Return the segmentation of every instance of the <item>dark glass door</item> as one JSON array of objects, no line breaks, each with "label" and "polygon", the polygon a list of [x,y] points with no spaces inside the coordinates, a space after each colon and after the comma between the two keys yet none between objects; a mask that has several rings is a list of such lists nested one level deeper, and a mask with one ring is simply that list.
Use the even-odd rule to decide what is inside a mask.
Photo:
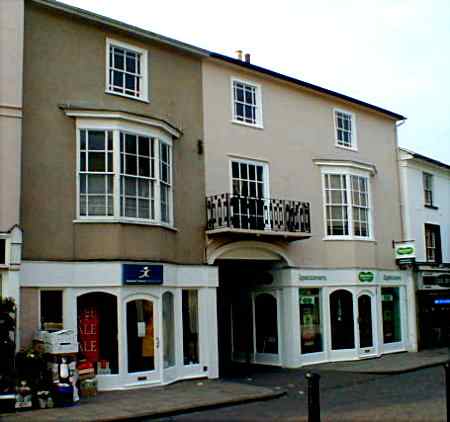
[{"label": "dark glass door", "polygon": [[355,348],[354,333],[353,299],[352,293],[346,290],[337,290],[330,294],[330,318],[331,326],[332,350],[352,349]]},{"label": "dark glass door", "polygon": [[368,294],[364,294],[358,297],[358,320],[359,330],[360,348],[369,348],[373,347],[373,341],[372,318],[372,309],[371,298]]}]

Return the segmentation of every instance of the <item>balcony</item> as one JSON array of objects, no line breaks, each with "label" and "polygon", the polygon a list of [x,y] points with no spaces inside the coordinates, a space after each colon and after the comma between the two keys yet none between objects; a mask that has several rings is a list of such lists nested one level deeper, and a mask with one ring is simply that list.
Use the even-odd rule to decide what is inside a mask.
[{"label": "balcony", "polygon": [[248,235],[246,237],[277,237],[289,241],[293,241],[311,237],[310,220],[310,207],[309,203],[291,200],[284,200],[264,198],[253,198],[226,193],[207,197],[206,201],[207,209],[207,236],[212,237],[225,234],[236,236]]}]

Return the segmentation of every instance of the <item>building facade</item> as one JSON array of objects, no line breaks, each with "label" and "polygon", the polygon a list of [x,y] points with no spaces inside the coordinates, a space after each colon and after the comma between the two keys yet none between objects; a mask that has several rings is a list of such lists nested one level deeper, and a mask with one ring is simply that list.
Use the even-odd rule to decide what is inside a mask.
[{"label": "building facade", "polygon": [[0,55],[2,59],[0,63],[0,201],[0,297],[12,297],[18,306],[20,301],[19,286],[20,276],[22,232],[20,226],[20,197],[22,110],[22,79],[16,76],[22,74],[23,64],[23,3],[15,0],[5,0],[0,3]]},{"label": "building facade", "polygon": [[416,252],[416,261],[414,267],[414,274],[417,291],[417,314],[419,330],[419,347],[424,348],[448,346],[450,330],[449,322],[450,318],[450,166],[427,157],[404,149],[400,149],[399,156],[400,175],[402,186],[402,213],[406,240],[414,241]]},{"label": "building facade", "polygon": [[80,350],[96,367],[100,390],[162,384],[191,377],[217,377],[216,300],[217,270],[204,263],[204,222],[206,218],[203,156],[198,153],[198,140],[203,137],[201,61],[204,51],[57,2],[25,1],[24,26],[24,103],[21,224],[24,229],[23,269],[21,279],[22,346],[28,345],[37,330],[65,328],[77,331]]},{"label": "building facade", "polygon": [[208,208],[207,253],[208,263],[219,266],[218,312],[221,368],[235,360],[294,367],[310,363],[364,358],[401,350],[416,350],[416,328],[414,316],[414,287],[410,271],[401,271],[394,259],[393,241],[402,239],[401,216],[399,204],[400,188],[397,165],[396,123],[404,118],[396,114],[253,65],[247,60],[233,59],[215,54],[203,62],[206,187]]}]

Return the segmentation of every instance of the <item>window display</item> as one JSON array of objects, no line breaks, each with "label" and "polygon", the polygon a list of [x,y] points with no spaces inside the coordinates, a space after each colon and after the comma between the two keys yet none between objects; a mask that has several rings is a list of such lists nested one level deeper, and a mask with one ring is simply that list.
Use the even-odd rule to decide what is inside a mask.
[{"label": "window display", "polygon": [[383,335],[384,343],[392,343],[401,341],[401,323],[400,308],[399,287],[387,287],[381,289],[382,299],[383,327]]},{"label": "window display", "polygon": [[255,297],[255,320],[256,342],[256,352],[259,353],[278,354],[278,330],[277,307],[277,299],[272,294],[264,293]]},{"label": "window display", "polygon": [[98,374],[118,374],[118,354],[117,331],[117,299],[114,295],[106,293],[88,293],[78,297],[77,305],[78,319],[78,331],[79,349],[82,356],[88,361],[92,363]]},{"label": "window display", "polygon": [[301,332],[301,353],[303,354],[321,352],[323,351],[322,328],[321,309],[320,289],[299,289],[300,320]]},{"label": "window display", "polygon": [[183,290],[182,295],[182,309],[183,331],[183,342],[184,364],[186,365],[199,364],[199,341],[198,302],[198,290],[189,290]]},{"label": "window display", "polygon": [[41,329],[46,331],[51,330],[61,330],[63,327],[63,294],[62,290],[41,290],[40,295]]}]

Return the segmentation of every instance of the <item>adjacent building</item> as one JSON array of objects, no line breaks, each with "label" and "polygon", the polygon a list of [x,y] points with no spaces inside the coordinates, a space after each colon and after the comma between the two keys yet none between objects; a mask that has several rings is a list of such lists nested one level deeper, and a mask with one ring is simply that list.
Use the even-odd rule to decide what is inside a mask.
[{"label": "adjacent building", "polygon": [[395,261],[392,242],[403,238],[399,204],[400,188],[397,164],[397,143],[396,124],[404,120],[403,116],[251,64],[249,55],[234,59],[213,53],[203,64],[206,189],[208,209],[207,248],[208,263],[219,267],[218,311],[221,364],[229,360],[245,360],[257,363],[296,367],[309,363],[365,358],[395,351],[416,350],[416,326],[414,316],[414,288],[410,271],[401,271]]},{"label": "adjacent building", "polygon": [[191,377],[217,377],[216,304],[217,269],[204,263],[204,223],[206,219],[203,157],[198,150],[198,140],[203,138],[201,61],[205,51],[63,4],[45,0],[27,0],[25,4],[24,27],[24,72],[21,225],[24,231],[23,266],[21,280],[22,345],[27,345],[39,329],[65,328],[77,331],[81,352],[96,366],[100,390],[160,384]]},{"label": "adjacent building", "polygon": [[399,156],[400,173],[402,188],[401,201],[405,240],[415,241],[416,259],[414,267],[414,273],[417,290],[417,314],[419,330],[419,348],[426,348],[444,346],[449,345],[450,325],[450,194],[450,165],[438,161],[405,149],[400,149]]},{"label": "adjacent building", "polygon": [[23,65],[23,3],[15,0],[5,0],[0,3],[0,143],[0,297],[12,297],[19,306],[20,298],[19,290],[22,234],[20,224],[20,204],[22,121],[22,78],[17,75],[22,75]]}]

